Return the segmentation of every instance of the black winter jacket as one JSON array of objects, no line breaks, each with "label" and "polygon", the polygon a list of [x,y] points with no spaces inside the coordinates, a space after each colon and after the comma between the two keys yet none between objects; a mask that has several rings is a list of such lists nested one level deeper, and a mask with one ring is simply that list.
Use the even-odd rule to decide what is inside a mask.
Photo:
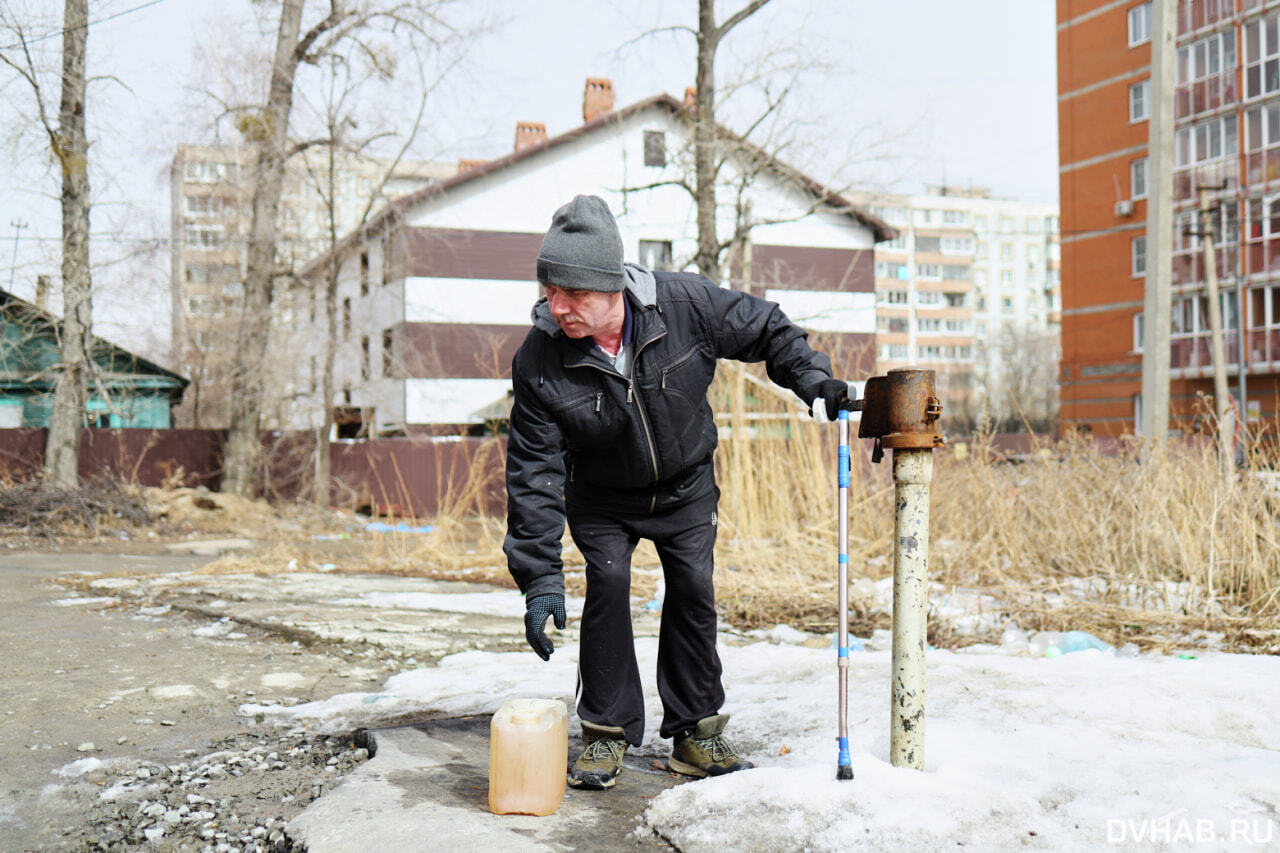
[{"label": "black winter jacket", "polygon": [[769,377],[811,404],[821,381],[832,377],[829,358],[807,346],[806,333],[790,321],[776,304],[736,291],[718,288],[700,274],[649,272],[627,264],[629,282],[625,292],[632,315],[632,355],[627,376],[621,375],[588,339],[568,339],[551,318],[545,299],[533,306],[533,327],[512,361],[514,394],[507,457],[508,531],[504,546],[511,574],[526,596],[563,591],[561,552],[566,503],[629,514],[673,508],[715,490],[710,460],[717,443],[717,430],[706,395],[720,357],[766,364]]}]

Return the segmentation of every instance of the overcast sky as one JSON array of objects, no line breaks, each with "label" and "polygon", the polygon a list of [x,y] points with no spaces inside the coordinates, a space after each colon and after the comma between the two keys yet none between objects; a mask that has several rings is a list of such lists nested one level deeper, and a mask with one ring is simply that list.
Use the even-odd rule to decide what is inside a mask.
[{"label": "overcast sky", "polygon": [[[989,186],[998,196],[1053,203],[1057,201],[1055,14],[1052,0],[906,0],[902,2],[776,0],[729,36],[717,69],[722,87],[737,68],[751,67],[765,44],[824,67],[801,76],[790,111],[808,144],[787,158],[819,180],[913,193],[930,184]],[[545,121],[552,136],[580,124],[583,83],[588,75],[611,78],[621,106],[664,91],[679,97],[694,78],[693,39],[688,33],[663,33],[635,41],[646,29],[695,24],[696,0],[478,0],[469,7],[501,18],[493,33],[475,43],[429,105],[430,130],[414,153],[424,157],[493,157],[510,150],[516,120]],[[91,19],[102,20],[90,27],[89,73],[114,76],[91,86],[89,105],[95,235],[127,225],[128,235],[94,247],[94,263],[119,256],[130,242],[168,233],[168,162],[178,142],[200,142],[201,117],[191,115],[189,91],[202,83],[194,56],[199,42],[210,44],[221,20],[253,18],[248,0],[91,0]],[[39,152],[38,134],[15,146],[6,127],[0,190],[0,285],[30,298],[37,271],[57,275],[58,206],[56,181]],[[116,279],[96,302],[100,314],[124,313],[136,328],[117,332],[123,343],[151,348],[167,334],[167,260],[116,264],[99,277]],[[28,91],[6,70],[0,70],[0,111],[14,121],[27,112]],[[0,0],[9,15],[60,18],[60,0]],[[17,245],[17,266],[11,271],[16,220],[28,223]],[[57,38],[43,43],[56,64]],[[721,17],[741,5],[723,2]],[[139,315],[138,303],[155,306]]]}]

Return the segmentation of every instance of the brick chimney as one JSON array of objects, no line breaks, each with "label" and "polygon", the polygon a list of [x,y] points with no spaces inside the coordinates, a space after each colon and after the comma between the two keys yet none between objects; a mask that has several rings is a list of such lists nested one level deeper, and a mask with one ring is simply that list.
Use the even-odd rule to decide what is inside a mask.
[{"label": "brick chimney", "polygon": [[612,80],[605,78],[597,78],[587,77],[585,86],[583,101],[583,117],[584,123],[591,121],[599,116],[612,112],[614,108],[614,93]]},{"label": "brick chimney", "polygon": [[514,150],[519,151],[530,146],[543,142],[547,139],[547,131],[545,123],[535,122],[518,122],[516,128]]}]

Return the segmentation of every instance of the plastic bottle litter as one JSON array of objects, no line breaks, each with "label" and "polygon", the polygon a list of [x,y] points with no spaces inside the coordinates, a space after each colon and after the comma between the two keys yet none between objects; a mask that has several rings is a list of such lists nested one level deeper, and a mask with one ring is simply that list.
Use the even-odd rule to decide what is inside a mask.
[{"label": "plastic bottle litter", "polygon": [[1030,647],[1028,634],[1015,625],[1011,625],[1003,631],[1001,638],[1001,650],[1007,654],[1020,654],[1029,653]]},{"label": "plastic bottle litter", "polygon": [[662,610],[665,593],[665,583],[663,578],[659,578],[657,584],[654,596],[650,601],[641,606],[643,610],[651,612],[659,612]]},{"label": "plastic bottle litter", "polygon": [[[1060,645],[1063,636],[1062,632],[1040,631],[1030,637],[1029,644],[1029,652],[1032,657],[1037,658],[1048,656],[1055,657],[1061,653]],[[1051,654],[1047,651],[1052,648],[1056,650],[1056,654]]]},{"label": "plastic bottle litter", "polygon": [[1124,644],[1115,651],[1116,658],[1134,658],[1138,657],[1140,652],[1139,647],[1135,644],[1130,642]]},{"label": "plastic bottle litter", "polygon": [[542,699],[509,699],[501,706],[490,722],[489,805],[494,814],[523,814],[541,816],[554,813],[562,801],[566,788],[567,742],[567,710],[563,701]]},{"label": "plastic bottle litter", "polygon": [[1113,651],[1111,646],[1089,632],[1075,630],[1066,632],[1063,636],[1059,646],[1063,654],[1067,654],[1092,649],[1105,652]]}]

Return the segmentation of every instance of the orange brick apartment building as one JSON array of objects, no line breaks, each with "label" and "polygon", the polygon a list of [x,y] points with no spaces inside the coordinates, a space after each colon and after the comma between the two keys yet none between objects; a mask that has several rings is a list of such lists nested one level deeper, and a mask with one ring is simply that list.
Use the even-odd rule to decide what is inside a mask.
[{"label": "orange brick apartment building", "polygon": [[[1230,385],[1236,395],[1243,354],[1250,423],[1275,420],[1280,394],[1280,0],[1179,0],[1175,73],[1174,228],[1171,348],[1171,429],[1194,430],[1199,394],[1212,392],[1212,370],[1200,240],[1194,236],[1198,185],[1217,186],[1215,231]],[[1103,435],[1133,433],[1140,403],[1144,292],[1148,117],[1151,107],[1151,3],[1134,0],[1058,0],[1058,58],[1062,283],[1061,424]],[[1239,333],[1241,315],[1246,329],[1242,348]]]}]

